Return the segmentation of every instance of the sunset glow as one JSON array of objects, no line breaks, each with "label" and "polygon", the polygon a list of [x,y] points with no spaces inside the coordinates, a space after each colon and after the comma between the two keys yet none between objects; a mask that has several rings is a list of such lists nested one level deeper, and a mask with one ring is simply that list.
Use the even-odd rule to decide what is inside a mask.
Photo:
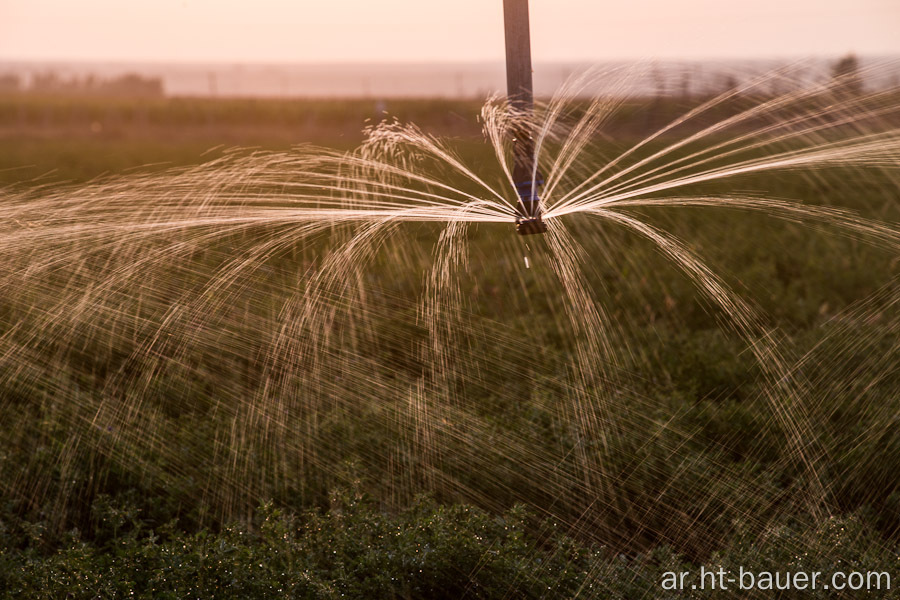
[{"label": "sunset glow", "polygon": [[[294,2],[287,0],[164,0],[125,2],[114,0],[5,0],[0,8],[0,60],[71,60],[261,62],[360,62],[497,61],[503,57],[501,1],[467,0],[441,3],[406,0],[315,2]],[[586,0],[532,0],[533,53],[537,61],[567,61],[654,57],[667,58],[801,57],[817,55],[836,55],[851,51],[861,54],[890,54],[900,52],[900,36],[895,35],[900,19],[900,4],[894,0],[761,0],[754,2],[639,0],[632,2],[598,2]]]}]

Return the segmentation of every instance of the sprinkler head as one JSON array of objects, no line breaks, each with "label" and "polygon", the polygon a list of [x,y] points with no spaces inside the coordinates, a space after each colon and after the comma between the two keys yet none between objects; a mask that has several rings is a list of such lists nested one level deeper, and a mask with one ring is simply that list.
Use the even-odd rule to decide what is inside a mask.
[{"label": "sprinkler head", "polygon": [[546,223],[543,222],[540,204],[540,200],[537,194],[537,187],[543,184],[543,179],[538,179],[520,182],[516,184],[516,188],[519,198],[518,209],[519,213],[516,218],[516,230],[519,235],[525,235],[542,234],[547,231]]},{"label": "sprinkler head", "polygon": [[526,219],[522,218],[516,218],[516,230],[519,235],[523,235],[544,234],[547,230],[547,225],[543,221],[539,215],[538,217]]}]

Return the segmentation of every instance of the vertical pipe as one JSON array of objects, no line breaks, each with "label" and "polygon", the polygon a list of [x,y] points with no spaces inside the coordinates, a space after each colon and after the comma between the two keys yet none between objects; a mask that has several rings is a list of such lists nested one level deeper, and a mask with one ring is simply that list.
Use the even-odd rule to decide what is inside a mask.
[{"label": "vertical pipe", "polygon": [[533,107],[533,91],[528,0],[504,0],[504,11],[506,58],[507,91],[510,102],[515,109],[525,112],[530,112]]},{"label": "vertical pipe", "polygon": [[517,222],[517,231],[523,235],[546,232],[546,227],[541,218],[540,202],[537,188],[543,183],[535,168],[535,154],[533,134],[529,121],[533,108],[533,89],[528,0],[504,0],[504,14],[507,82],[507,93],[511,108],[525,119],[511,130],[514,163],[513,168],[513,180],[519,197]]}]

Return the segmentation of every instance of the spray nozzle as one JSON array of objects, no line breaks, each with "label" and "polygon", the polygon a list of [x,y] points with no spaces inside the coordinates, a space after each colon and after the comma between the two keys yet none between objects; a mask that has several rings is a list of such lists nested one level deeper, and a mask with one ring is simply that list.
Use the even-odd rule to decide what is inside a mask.
[{"label": "spray nozzle", "polygon": [[516,230],[519,235],[526,235],[541,234],[547,232],[547,227],[542,218],[538,188],[544,181],[539,178],[520,182],[515,185],[519,199],[518,206],[518,214],[516,218]]}]

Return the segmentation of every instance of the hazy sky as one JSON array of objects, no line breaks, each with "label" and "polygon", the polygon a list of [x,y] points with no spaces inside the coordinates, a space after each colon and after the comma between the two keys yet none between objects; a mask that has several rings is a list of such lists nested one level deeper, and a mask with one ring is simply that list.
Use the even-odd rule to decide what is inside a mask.
[{"label": "hazy sky", "polygon": [[[470,61],[499,60],[503,55],[502,0],[187,0],[0,0],[0,60],[64,60],[277,62],[366,61]],[[626,58],[804,57],[855,52],[862,54],[900,54],[900,0],[531,0],[533,54],[536,61],[595,60]]]}]

